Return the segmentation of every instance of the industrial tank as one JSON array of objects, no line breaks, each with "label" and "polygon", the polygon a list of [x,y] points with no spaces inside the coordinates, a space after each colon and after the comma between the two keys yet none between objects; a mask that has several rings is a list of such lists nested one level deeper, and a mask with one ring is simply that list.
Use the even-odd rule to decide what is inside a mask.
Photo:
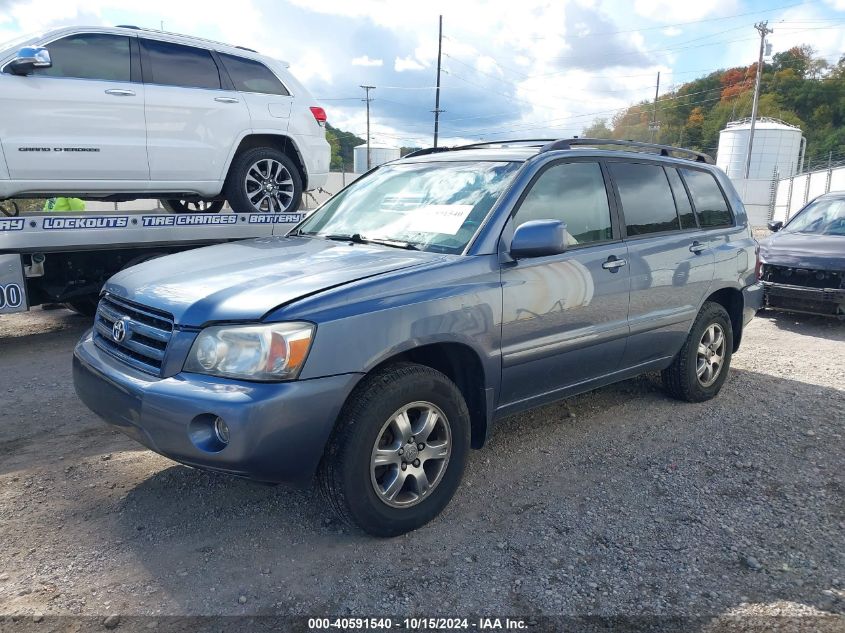
[{"label": "industrial tank", "polygon": [[[749,179],[771,179],[776,169],[779,178],[789,177],[801,171],[805,141],[801,129],[773,118],[761,117],[756,120]],[[717,164],[731,179],[745,179],[748,140],[750,132],[751,118],[728,122],[720,134],[717,156]]]},{"label": "industrial tank", "polygon": [[[400,158],[400,148],[388,145],[375,143],[370,142],[370,168]],[[365,143],[354,147],[353,152],[354,172],[360,174],[367,171],[367,145]]]}]

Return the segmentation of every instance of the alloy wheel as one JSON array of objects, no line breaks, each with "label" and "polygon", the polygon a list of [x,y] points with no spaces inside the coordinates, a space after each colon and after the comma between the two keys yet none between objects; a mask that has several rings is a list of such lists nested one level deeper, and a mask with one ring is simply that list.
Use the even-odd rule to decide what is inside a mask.
[{"label": "alloy wheel", "polygon": [[415,505],[428,497],[441,481],[448,464],[452,448],[451,428],[447,417],[437,406],[429,402],[420,401],[406,405],[395,412],[382,426],[373,448],[371,458],[371,479],[374,489],[381,501],[392,507],[406,508]]},{"label": "alloy wheel", "polygon": [[700,384],[704,387],[710,387],[718,379],[724,363],[726,339],[722,326],[717,323],[711,323],[704,331],[698,345],[696,361],[696,373]]},{"label": "alloy wheel", "polygon": [[283,212],[291,207],[294,195],[294,184],[292,176],[286,167],[279,161],[268,158],[263,158],[255,162],[247,171],[245,179],[245,190],[250,203],[256,211],[265,212]]}]

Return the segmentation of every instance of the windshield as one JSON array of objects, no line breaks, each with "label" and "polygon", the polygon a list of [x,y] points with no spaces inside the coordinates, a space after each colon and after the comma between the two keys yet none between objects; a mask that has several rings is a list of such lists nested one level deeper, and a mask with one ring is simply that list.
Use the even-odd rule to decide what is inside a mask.
[{"label": "windshield", "polygon": [[333,239],[352,238],[356,241],[388,241],[408,248],[449,253],[461,253],[498,198],[508,185],[521,164],[510,162],[426,162],[387,165],[341,192],[321,207],[299,227],[298,234],[322,236]]},{"label": "windshield", "polygon": [[789,232],[806,233],[825,235],[845,236],[845,199],[832,198],[816,200],[809,205],[791,221],[787,224],[784,230]]}]

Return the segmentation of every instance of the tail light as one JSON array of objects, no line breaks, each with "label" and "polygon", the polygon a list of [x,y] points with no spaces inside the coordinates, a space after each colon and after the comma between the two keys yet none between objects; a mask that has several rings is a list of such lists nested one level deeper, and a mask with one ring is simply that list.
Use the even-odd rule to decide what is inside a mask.
[{"label": "tail light", "polygon": [[316,106],[311,106],[310,109],[314,117],[317,122],[321,127],[325,127],[327,116],[325,111],[322,107]]},{"label": "tail light", "polygon": [[755,276],[758,281],[760,281],[762,277],[762,263],[760,257],[760,249],[758,244],[755,250],[756,257],[755,270]]}]

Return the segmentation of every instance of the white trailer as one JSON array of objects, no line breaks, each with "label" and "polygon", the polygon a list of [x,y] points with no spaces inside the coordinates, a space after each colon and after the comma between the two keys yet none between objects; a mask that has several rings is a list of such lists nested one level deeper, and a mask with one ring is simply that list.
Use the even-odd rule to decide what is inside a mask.
[{"label": "white trailer", "polygon": [[116,212],[104,214],[88,212],[73,213],[61,212],[26,214],[11,217],[0,214],[0,314],[22,312],[43,303],[62,303],[82,314],[94,314],[99,290],[107,279],[120,270],[153,258],[206,245],[241,239],[286,234],[306,213],[196,213],[174,214],[159,211],[137,212]]}]

